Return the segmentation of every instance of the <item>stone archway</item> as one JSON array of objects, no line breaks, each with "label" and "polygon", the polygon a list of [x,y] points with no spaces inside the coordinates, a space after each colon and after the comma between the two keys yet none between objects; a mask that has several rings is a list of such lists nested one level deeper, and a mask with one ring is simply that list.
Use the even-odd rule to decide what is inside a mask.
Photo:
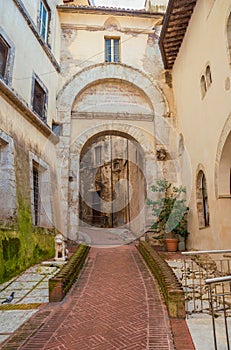
[{"label": "stone archway", "polygon": [[[81,149],[87,140],[94,135],[106,130],[109,132],[113,130],[126,134],[128,138],[133,137],[141,146],[144,151],[145,157],[144,165],[147,187],[152,185],[156,177],[155,132],[155,125],[158,124],[160,130],[167,130],[169,126],[160,127],[165,121],[163,117],[168,113],[168,105],[164,95],[159,87],[157,82],[152,80],[144,73],[139,70],[123,64],[104,63],[94,65],[84,69],[76,74],[63,88],[60,92],[57,99],[58,120],[62,125],[62,134],[60,137],[60,142],[57,146],[57,151],[59,162],[60,175],[61,197],[65,232],[68,237],[72,239],[76,239],[78,228],[78,218],[76,218],[76,206],[78,206],[77,189],[79,185],[79,179],[76,164],[79,164],[79,160]],[[147,115],[152,126],[152,135],[142,129],[142,127],[135,127],[136,123],[131,122],[122,116],[123,122],[119,122],[109,118],[109,121],[101,120],[95,123],[89,123],[83,132],[73,135],[72,130],[72,124],[73,120],[72,116],[74,104],[78,96],[84,96],[84,91],[100,82],[107,82],[113,80],[123,82],[125,87],[129,85],[138,91],[140,96],[145,96]],[[163,132],[164,135],[168,135],[168,132]],[[140,116],[142,116],[142,111],[140,108]],[[126,111],[122,113],[126,117]],[[95,127],[91,127],[91,124],[95,124]]]},{"label": "stone archway", "polygon": [[219,196],[226,195],[230,195],[230,150],[231,128],[231,115],[230,115],[227,120],[222,131],[219,141],[217,149],[215,168],[215,189],[216,197],[218,198]]},{"label": "stone archway", "polygon": [[138,143],[130,136],[114,131],[106,131],[95,135],[86,142],[83,147],[80,154],[79,179],[79,225],[82,226],[108,228],[131,228],[133,232],[139,233],[140,228],[144,226],[145,221],[143,216],[138,221],[137,218],[143,209],[146,198],[146,186],[143,168],[144,152]]},{"label": "stone archway", "polygon": [[219,219],[219,231],[220,239],[225,245],[224,241],[229,244],[230,237],[231,221],[230,215],[231,209],[231,200],[230,202],[231,194],[231,162],[230,158],[231,146],[231,114],[227,120],[222,131],[219,141],[217,150],[215,168],[215,187],[217,199],[216,204],[216,210],[214,215],[218,215]]},{"label": "stone archway", "polygon": [[168,113],[168,104],[164,94],[159,87],[157,81],[153,81],[144,73],[139,70],[123,64],[104,63],[102,64],[97,64],[84,69],[75,75],[63,88],[59,93],[57,99],[58,117],[60,122],[70,122],[72,108],[75,98],[87,87],[100,80],[118,79],[132,84],[140,89],[148,97],[152,104],[155,116],[160,116],[162,117]]},{"label": "stone archway", "polygon": [[[145,193],[149,197],[151,197],[151,187],[157,178],[158,174],[154,143],[150,142],[148,136],[139,128],[129,125],[125,125],[121,123],[110,122],[110,123],[100,125],[87,130],[73,142],[70,148],[70,172],[72,178],[68,193],[69,193],[69,237],[76,240],[76,232],[78,231],[79,223],[79,217],[75,214],[79,212],[79,198],[80,176],[79,166],[81,157],[81,152],[91,140],[101,135],[117,135],[136,142],[142,153],[143,157],[143,168],[142,170],[145,181]],[[149,224],[149,212],[150,210],[145,203],[142,209],[132,222],[132,230],[138,235],[144,233],[146,228]]]}]

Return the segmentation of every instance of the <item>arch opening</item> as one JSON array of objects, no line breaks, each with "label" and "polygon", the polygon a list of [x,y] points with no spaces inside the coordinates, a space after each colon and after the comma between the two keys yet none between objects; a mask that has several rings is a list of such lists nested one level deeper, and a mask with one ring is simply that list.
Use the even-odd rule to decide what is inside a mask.
[{"label": "arch opening", "polygon": [[231,161],[230,157],[231,143],[231,132],[230,132],[227,137],[223,147],[222,150],[219,164],[218,179],[218,188],[219,196],[231,196]]},{"label": "arch opening", "polygon": [[96,227],[109,228],[124,227],[131,228],[131,222],[135,220],[144,208],[146,196],[146,183],[144,173],[144,153],[139,144],[131,137],[123,133],[116,131],[105,131],[93,136],[86,142],[81,151],[80,155],[79,180],[80,178],[79,193],[79,212],[80,226],[86,225]]}]

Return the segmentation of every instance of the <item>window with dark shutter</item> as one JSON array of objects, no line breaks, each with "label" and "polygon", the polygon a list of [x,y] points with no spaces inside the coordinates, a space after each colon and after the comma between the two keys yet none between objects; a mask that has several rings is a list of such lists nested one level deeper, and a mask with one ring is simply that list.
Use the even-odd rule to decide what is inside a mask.
[{"label": "window with dark shutter", "polygon": [[0,77],[3,78],[5,77],[7,64],[7,60],[9,51],[9,47],[3,38],[0,35]]},{"label": "window with dark shutter", "polygon": [[44,90],[36,80],[34,82],[33,105],[33,110],[39,115],[42,120],[45,120],[45,109],[46,93]]}]

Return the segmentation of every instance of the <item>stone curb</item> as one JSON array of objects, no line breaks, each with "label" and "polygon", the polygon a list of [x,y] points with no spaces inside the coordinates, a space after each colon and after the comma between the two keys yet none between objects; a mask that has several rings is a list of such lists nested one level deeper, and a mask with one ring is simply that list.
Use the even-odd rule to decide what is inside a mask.
[{"label": "stone curb", "polygon": [[184,293],[182,287],[172,270],[169,266],[153,248],[146,242],[140,241],[137,247],[140,252],[148,265],[152,273],[156,279],[162,292],[167,306],[168,312],[170,317],[183,319],[186,317],[185,306],[185,300]]}]

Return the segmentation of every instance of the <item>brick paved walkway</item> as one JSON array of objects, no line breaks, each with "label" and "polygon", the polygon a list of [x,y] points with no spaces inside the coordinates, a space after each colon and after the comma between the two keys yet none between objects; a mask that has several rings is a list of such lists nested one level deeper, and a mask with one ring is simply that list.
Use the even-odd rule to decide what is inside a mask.
[{"label": "brick paved walkway", "polygon": [[27,349],[66,350],[111,350],[115,349],[134,350],[150,349],[163,350],[174,350],[170,329],[170,324],[165,307],[161,301],[157,286],[153,285],[153,280],[135,247],[131,245],[107,249],[91,249],[88,262],[79,280],[62,303],[50,304],[36,313],[31,320],[23,325],[8,342],[3,344],[2,349]]}]

